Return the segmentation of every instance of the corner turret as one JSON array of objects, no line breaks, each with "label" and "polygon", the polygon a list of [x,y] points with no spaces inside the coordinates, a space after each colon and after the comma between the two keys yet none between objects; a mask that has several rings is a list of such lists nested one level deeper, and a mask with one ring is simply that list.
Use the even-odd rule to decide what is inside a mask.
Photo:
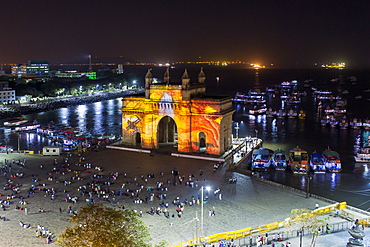
[{"label": "corner turret", "polygon": [[153,76],[149,68],[145,76],[145,98],[149,99],[150,97],[150,85],[152,84],[153,80]]},{"label": "corner turret", "polygon": [[185,89],[189,88],[190,84],[190,77],[187,71],[187,70],[186,68],[183,74],[181,80],[182,78],[182,88]]},{"label": "corner turret", "polygon": [[205,74],[203,70],[203,67],[201,67],[201,69],[198,75],[198,82],[200,83],[204,83],[206,78]]},{"label": "corner turret", "polygon": [[167,69],[164,75],[164,81],[168,86],[170,83],[170,78],[169,67],[167,67]]}]

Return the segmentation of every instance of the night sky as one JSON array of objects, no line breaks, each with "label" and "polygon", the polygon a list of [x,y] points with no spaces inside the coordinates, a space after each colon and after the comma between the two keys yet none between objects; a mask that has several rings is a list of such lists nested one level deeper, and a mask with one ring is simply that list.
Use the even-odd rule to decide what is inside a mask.
[{"label": "night sky", "polygon": [[147,62],[158,62],[228,60],[238,60],[262,63],[267,65],[272,63],[276,66],[311,65],[316,63],[346,62],[348,66],[370,66],[370,0],[306,1],[221,0],[206,1],[198,0],[188,1],[176,0],[168,1],[84,0],[63,1],[55,0],[2,0],[1,5],[1,15],[0,63],[25,63],[29,60],[47,60],[52,63],[80,62],[87,61],[87,54],[97,57],[117,57],[122,56],[131,60]]}]

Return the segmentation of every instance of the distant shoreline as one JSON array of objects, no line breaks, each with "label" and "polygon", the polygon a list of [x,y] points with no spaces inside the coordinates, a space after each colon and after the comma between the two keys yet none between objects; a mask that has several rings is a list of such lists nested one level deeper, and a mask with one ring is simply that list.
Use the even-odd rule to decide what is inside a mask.
[{"label": "distant shoreline", "polygon": [[129,95],[133,95],[142,93],[144,89],[136,89],[134,90],[115,91],[103,92],[99,92],[101,93],[91,95],[75,96],[62,97],[53,99],[43,100],[26,104],[7,105],[2,109],[0,109],[0,118],[1,120],[12,117],[18,117],[24,115],[35,113],[48,111],[70,106],[83,104],[90,103],[122,97]]}]

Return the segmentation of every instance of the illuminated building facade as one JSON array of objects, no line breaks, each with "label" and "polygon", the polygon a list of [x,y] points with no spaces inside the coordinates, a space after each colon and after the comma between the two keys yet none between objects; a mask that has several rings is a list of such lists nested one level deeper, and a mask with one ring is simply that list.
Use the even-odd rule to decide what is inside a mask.
[{"label": "illuminated building facade", "polygon": [[85,77],[91,80],[96,80],[96,72],[85,72],[69,71],[61,72],[59,71],[55,73],[55,77],[62,78],[83,78]]},{"label": "illuminated building facade", "polygon": [[23,77],[27,78],[42,77],[49,76],[49,62],[47,61],[28,61],[27,65],[23,65],[21,64],[14,66],[11,67],[11,71],[12,75],[17,77],[19,78]]},{"label": "illuminated building facade", "polygon": [[5,103],[10,103],[15,101],[16,99],[16,95],[15,90],[12,90],[12,88],[9,88],[9,83],[6,81],[0,81],[0,102]]},{"label": "illuminated building facade", "polygon": [[149,149],[158,149],[162,145],[172,145],[177,148],[177,152],[190,153],[203,153],[213,155],[221,155],[226,151],[232,148],[232,116],[233,112],[231,97],[213,97],[205,95],[206,88],[204,83],[206,78],[202,69],[198,76],[198,82],[192,84],[186,69],[181,79],[181,83],[170,83],[170,77],[169,68],[164,75],[164,83],[156,83],[149,69],[145,77],[145,96],[125,97],[122,101],[122,138],[123,144],[133,146]]},{"label": "illuminated building facade", "polygon": [[116,73],[119,74],[123,74],[124,73],[124,69],[123,64],[118,64],[117,71]]},{"label": "illuminated building facade", "polygon": [[347,66],[346,65],[345,63],[333,63],[329,64],[322,64],[321,67],[324,68],[328,69],[329,68],[343,69]]}]

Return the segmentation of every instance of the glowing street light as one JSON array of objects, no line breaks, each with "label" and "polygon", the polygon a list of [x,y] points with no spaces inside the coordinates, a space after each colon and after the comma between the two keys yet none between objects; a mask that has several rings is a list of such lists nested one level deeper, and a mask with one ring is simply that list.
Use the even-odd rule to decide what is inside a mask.
[{"label": "glowing street light", "polygon": [[17,145],[18,143],[18,153],[20,153],[20,143],[21,135],[22,134],[18,133],[17,132],[18,138],[17,142],[18,141]]},{"label": "glowing street light", "polygon": [[307,182],[306,193],[306,198],[309,198],[310,196],[310,180],[313,178],[308,174],[306,177]]},{"label": "glowing street light", "polygon": [[201,189],[201,226],[200,233],[202,238],[204,235],[204,189],[207,189],[205,190],[210,191],[211,188],[207,186],[207,187],[202,186]]},{"label": "glowing street light", "polygon": [[239,135],[238,137],[240,126],[239,128],[239,124],[237,121],[235,129],[236,131],[236,139],[238,139]]}]

